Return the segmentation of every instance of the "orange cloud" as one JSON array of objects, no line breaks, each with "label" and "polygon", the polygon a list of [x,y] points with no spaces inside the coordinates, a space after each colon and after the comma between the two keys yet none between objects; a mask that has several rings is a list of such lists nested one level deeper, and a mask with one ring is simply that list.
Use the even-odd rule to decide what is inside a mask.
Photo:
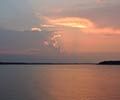
[{"label": "orange cloud", "polygon": [[66,30],[65,27],[71,28],[75,28],[80,29],[78,30],[84,33],[88,33],[101,34],[105,34],[103,33],[107,34],[105,33],[109,34],[113,34],[112,33],[116,34],[120,34],[120,29],[115,29],[108,27],[101,28],[97,27],[97,25],[93,22],[90,20],[85,18],[73,17],[58,18],[50,18],[46,17],[44,18],[46,23],[40,26],[47,27],[58,28],[58,30],[61,26],[65,29],[63,30]]},{"label": "orange cloud", "polygon": [[58,26],[70,27],[79,28],[85,28],[92,27],[95,25],[89,20],[84,18],[72,17],[58,18],[52,18],[44,17],[44,18],[47,23],[42,25],[43,26],[47,27],[48,26],[55,26],[53,27]]},{"label": "orange cloud", "polygon": [[37,31],[41,32],[42,30],[39,28],[31,28],[31,31]]}]

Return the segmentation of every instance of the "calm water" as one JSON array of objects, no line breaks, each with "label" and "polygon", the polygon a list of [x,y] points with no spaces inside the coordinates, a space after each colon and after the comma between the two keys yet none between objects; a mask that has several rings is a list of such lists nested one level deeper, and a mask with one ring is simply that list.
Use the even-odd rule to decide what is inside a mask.
[{"label": "calm water", "polygon": [[120,66],[113,66],[83,65],[34,65],[29,66],[13,65],[0,65],[0,100],[120,100]]}]

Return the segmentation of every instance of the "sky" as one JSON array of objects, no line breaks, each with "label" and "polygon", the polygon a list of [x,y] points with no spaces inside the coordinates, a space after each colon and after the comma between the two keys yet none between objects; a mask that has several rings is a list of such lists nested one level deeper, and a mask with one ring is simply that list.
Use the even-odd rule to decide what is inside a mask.
[{"label": "sky", "polygon": [[11,62],[17,61],[22,62],[20,61],[33,62],[72,62],[89,63],[93,63],[98,62],[104,60],[120,60],[120,20],[119,22],[120,15],[119,11],[120,7],[120,0],[0,0],[0,61],[13,61]]}]

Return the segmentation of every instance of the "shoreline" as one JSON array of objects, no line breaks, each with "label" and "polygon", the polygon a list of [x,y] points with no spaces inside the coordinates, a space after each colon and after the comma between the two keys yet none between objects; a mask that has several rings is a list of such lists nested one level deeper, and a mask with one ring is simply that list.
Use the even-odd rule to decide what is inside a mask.
[{"label": "shoreline", "polygon": [[96,65],[96,63],[31,63],[17,62],[0,62],[0,65],[78,65],[87,64],[91,64]]}]

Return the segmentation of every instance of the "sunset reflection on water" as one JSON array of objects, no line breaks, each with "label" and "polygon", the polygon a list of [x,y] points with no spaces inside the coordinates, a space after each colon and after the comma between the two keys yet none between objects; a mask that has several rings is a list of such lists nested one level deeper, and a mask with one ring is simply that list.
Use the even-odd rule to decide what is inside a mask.
[{"label": "sunset reflection on water", "polygon": [[[80,66],[73,65],[67,66],[62,66],[62,67],[58,65],[51,68],[43,68],[42,70],[38,68],[38,70],[35,70],[33,76],[34,77],[36,78],[37,84],[39,88],[37,89],[43,88],[49,96],[52,97],[52,100],[114,100],[112,99],[117,100],[120,98],[120,79],[119,81],[120,76],[119,72],[120,68],[110,68],[104,67],[100,68],[96,67],[92,67],[91,65],[87,66],[84,65],[83,68],[80,64]],[[43,86],[41,87],[41,79],[42,79],[42,84]]]},{"label": "sunset reflection on water", "polygon": [[0,82],[1,80],[0,87],[0,99],[3,100],[11,100],[9,99],[16,100],[119,100],[120,98],[120,67],[118,66],[108,66],[88,65],[39,65],[37,66],[6,66],[1,66],[0,75]]}]

